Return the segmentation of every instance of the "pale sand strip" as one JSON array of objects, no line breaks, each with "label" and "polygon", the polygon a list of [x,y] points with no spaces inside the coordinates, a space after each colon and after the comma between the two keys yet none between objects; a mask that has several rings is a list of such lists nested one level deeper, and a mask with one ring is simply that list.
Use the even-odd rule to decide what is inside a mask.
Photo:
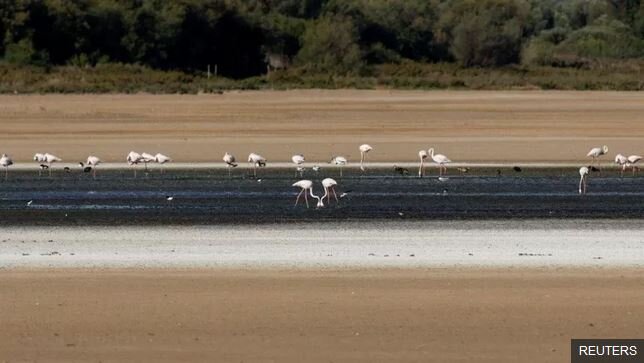
[{"label": "pale sand strip", "polygon": [[7,268],[304,268],[326,269],[349,268],[373,268],[500,267],[644,267],[644,225],[638,220],[614,221],[570,221],[536,220],[532,221],[432,221],[363,223],[350,222],[268,225],[247,225],[121,227],[4,227],[0,242],[0,267]]},{"label": "pale sand strip", "polygon": [[[475,168],[507,168],[517,166],[524,168],[540,168],[544,169],[565,168],[573,168],[591,164],[589,160],[575,163],[571,162],[475,162],[471,163],[463,162],[453,162],[448,164],[448,169],[460,167]],[[173,162],[162,165],[149,164],[147,169],[159,171],[163,169],[171,170],[210,169],[228,169],[227,165],[222,162]],[[419,167],[419,162],[399,161],[390,162],[368,162],[364,164],[365,168],[380,169],[392,168],[394,165],[411,169]],[[359,162],[350,162],[344,166],[330,164],[326,161],[301,163],[302,167],[309,169],[314,166],[318,166],[322,169],[356,169],[360,167]],[[131,170],[135,168],[140,171],[144,169],[144,165],[131,166],[124,162],[106,162],[98,165],[96,170]],[[11,166],[9,172],[13,170],[28,171],[38,171],[40,163],[19,162]],[[78,163],[61,162],[53,164],[52,170],[59,171],[67,167],[77,171],[81,169]],[[280,169],[295,169],[297,165],[290,162],[269,162],[266,167]],[[244,170],[253,167],[242,160],[234,170]],[[608,169],[620,169],[619,165],[605,162],[600,167]],[[428,160],[426,164],[426,169],[437,168],[437,165]]]}]

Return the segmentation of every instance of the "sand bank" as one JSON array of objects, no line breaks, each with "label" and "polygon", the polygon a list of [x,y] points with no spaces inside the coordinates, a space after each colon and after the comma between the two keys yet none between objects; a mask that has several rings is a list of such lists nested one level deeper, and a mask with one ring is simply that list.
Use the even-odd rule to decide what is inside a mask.
[{"label": "sand bank", "polygon": [[304,153],[309,160],[326,161],[333,155],[343,155],[354,161],[359,159],[358,145],[369,142],[375,148],[369,155],[369,161],[417,161],[417,150],[433,147],[458,162],[584,162],[586,153],[593,146],[608,144],[611,153],[644,154],[644,94],[635,92],[488,91],[426,91],[298,90],[294,91],[231,92],[220,95],[0,95],[1,152],[9,153],[18,161],[29,161],[35,152],[51,152],[69,161],[80,161],[93,153],[106,161],[121,162],[130,150],[167,153],[178,162],[219,162],[224,152],[230,151],[243,161],[250,152],[259,152],[271,161],[289,161],[292,154]]}]

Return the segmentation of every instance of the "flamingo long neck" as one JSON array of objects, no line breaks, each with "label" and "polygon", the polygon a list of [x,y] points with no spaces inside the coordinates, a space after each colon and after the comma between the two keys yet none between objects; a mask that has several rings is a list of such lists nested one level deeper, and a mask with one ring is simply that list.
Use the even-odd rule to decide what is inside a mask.
[{"label": "flamingo long neck", "polygon": [[313,188],[311,188],[313,187],[309,188],[310,195],[314,198],[318,200],[318,204],[322,204],[323,205],[322,201],[321,203],[321,198],[318,196],[314,194],[313,193]]},{"label": "flamingo long neck", "polygon": [[326,187],[324,188],[325,192],[324,194],[321,198],[322,202],[328,195],[328,189],[330,188],[326,188]]},{"label": "flamingo long neck", "polygon": [[431,148],[430,147],[429,152],[432,158],[434,157],[434,148]]}]

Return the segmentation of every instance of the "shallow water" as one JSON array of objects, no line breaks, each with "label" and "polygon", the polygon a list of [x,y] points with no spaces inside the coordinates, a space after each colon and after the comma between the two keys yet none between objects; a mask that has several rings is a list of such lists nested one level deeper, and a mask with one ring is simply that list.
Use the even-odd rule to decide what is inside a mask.
[{"label": "shallow water", "polygon": [[[88,174],[76,171],[71,173],[56,171],[52,177],[39,177],[36,171],[11,171],[7,180],[0,183],[0,225],[154,224],[208,224],[231,223],[247,224],[325,220],[359,220],[547,218],[644,218],[644,177],[621,177],[613,171],[591,175],[586,196],[578,195],[578,172],[574,169],[559,168],[514,170],[489,168],[471,170],[466,174],[452,172],[446,180],[439,180],[436,175],[420,178],[413,175],[403,176],[394,173],[392,169],[372,169],[362,176],[357,170],[346,168],[341,179],[338,170],[305,173],[301,178],[292,169],[261,169],[257,178],[251,177],[246,169],[236,169],[230,178],[225,170],[168,170],[162,174],[157,170],[146,175],[141,170],[135,179],[131,170],[100,170],[96,181]],[[299,189],[291,186],[298,179],[310,179],[315,182],[314,193],[322,195],[320,180],[331,176],[339,182],[338,194],[347,193],[337,204],[333,201],[324,208],[315,208],[316,201],[309,196],[310,209],[301,201],[297,208],[293,205]]]}]

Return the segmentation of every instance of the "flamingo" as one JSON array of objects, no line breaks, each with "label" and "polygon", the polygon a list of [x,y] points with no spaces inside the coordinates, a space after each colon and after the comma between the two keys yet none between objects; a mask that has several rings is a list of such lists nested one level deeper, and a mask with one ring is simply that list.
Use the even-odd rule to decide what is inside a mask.
[{"label": "flamingo", "polygon": [[248,163],[251,164],[252,162],[253,167],[254,177],[257,177],[257,168],[260,167],[265,167],[266,165],[266,161],[267,161],[264,157],[260,155],[255,153],[251,153],[248,157]]},{"label": "flamingo", "polygon": [[145,168],[146,173],[148,170],[147,164],[151,162],[155,162],[155,156],[145,152],[144,152],[142,153],[141,154],[141,160],[144,164]]},{"label": "flamingo", "polygon": [[597,165],[600,169],[599,157],[607,153],[608,153],[608,148],[605,144],[601,147],[597,147],[593,148],[588,152],[587,157],[592,157],[592,161],[591,165],[594,165],[595,161],[597,161]]},{"label": "flamingo", "polygon": [[292,156],[292,161],[295,165],[296,163],[296,171],[295,175],[297,176],[297,175],[299,171],[301,176],[302,175],[304,170],[301,166],[301,164],[303,164],[305,160],[304,156],[301,154],[297,154]]},{"label": "flamingo", "polygon": [[134,176],[136,179],[137,174],[136,165],[138,165],[142,160],[142,155],[136,152],[132,151],[127,155],[127,156],[126,160],[129,165],[133,166],[134,170]]},{"label": "flamingo", "polygon": [[45,157],[43,153],[36,153],[32,159],[41,165],[41,167],[39,171],[39,176],[42,176],[42,169],[43,171],[42,165],[45,161]]},{"label": "flamingo", "polygon": [[330,178],[326,178],[322,180],[322,184],[325,192],[321,199],[322,203],[326,197],[328,202],[330,206],[330,195],[329,191],[333,192],[334,197],[336,201],[336,205],[338,203],[338,199],[337,194],[335,188],[338,184],[337,183],[334,179]]},{"label": "flamingo", "polygon": [[309,191],[311,196],[318,200],[317,207],[324,207],[323,203],[320,197],[313,194],[313,182],[310,180],[301,180],[291,185],[294,187],[300,187],[301,190],[296,199],[295,205],[296,207],[302,194],[304,194],[306,205],[309,209],[308,198],[306,192]]},{"label": "flamingo", "polygon": [[223,160],[227,165],[228,172],[229,178],[231,175],[231,168],[237,167],[236,159],[235,156],[227,152],[226,152],[224,156],[223,155]]},{"label": "flamingo", "polygon": [[625,156],[621,154],[617,154],[615,157],[615,158],[614,162],[620,166],[621,166],[621,176],[623,177],[624,172],[627,166],[628,160]]},{"label": "flamingo", "polygon": [[636,170],[639,170],[639,166],[638,168],[635,164],[639,162],[639,161],[643,159],[643,157],[638,155],[631,155],[626,159],[628,160],[627,165],[627,166],[631,166],[633,175],[635,175]]},{"label": "flamingo", "polygon": [[347,159],[343,156],[335,156],[331,159],[330,163],[340,166],[340,177],[344,176],[343,175],[343,168],[347,163]]},{"label": "flamingo", "polygon": [[[155,162],[161,165],[163,165],[167,163],[172,161],[172,159],[170,157],[160,153],[157,153],[154,157]],[[161,173],[164,173],[165,168],[161,168]]]},{"label": "flamingo", "polygon": [[[93,178],[96,178],[96,166],[100,164],[102,162],[98,157],[91,155],[87,157],[86,163],[87,165],[93,168],[92,172]],[[82,162],[81,165],[82,167]]]},{"label": "flamingo", "polygon": [[8,167],[14,164],[11,158],[11,157],[5,154],[1,154],[3,155],[0,158],[0,166],[1,166],[5,168],[5,180],[7,180],[8,176]]},{"label": "flamingo", "polygon": [[579,170],[580,177],[579,190],[579,194],[584,194],[586,193],[587,185],[587,180],[589,173],[589,167],[581,167]]},{"label": "flamingo", "polygon": [[446,155],[440,154],[434,154],[434,148],[429,148],[428,152],[434,162],[439,165],[439,176],[443,176],[443,168],[447,173],[447,167],[444,165],[446,164],[451,162],[452,161],[445,156]]},{"label": "flamingo", "polygon": [[425,150],[420,150],[418,153],[418,155],[420,159],[420,164],[418,173],[419,177],[422,177],[425,173],[424,163],[425,159],[429,156],[428,152]]},{"label": "flamingo", "polygon": [[366,158],[366,154],[372,150],[373,149],[370,145],[366,144],[364,144],[360,146],[359,149],[361,156],[360,167],[361,171],[365,171],[365,169],[363,165],[363,163]]},{"label": "flamingo", "polygon": [[50,177],[52,173],[51,165],[52,167],[52,163],[62,161],[62,159],[54,155],[49,153],[46,153],[42,156],[44,157],[44,161],[48,164],[49,168],[48,167],[49,175]]}]

